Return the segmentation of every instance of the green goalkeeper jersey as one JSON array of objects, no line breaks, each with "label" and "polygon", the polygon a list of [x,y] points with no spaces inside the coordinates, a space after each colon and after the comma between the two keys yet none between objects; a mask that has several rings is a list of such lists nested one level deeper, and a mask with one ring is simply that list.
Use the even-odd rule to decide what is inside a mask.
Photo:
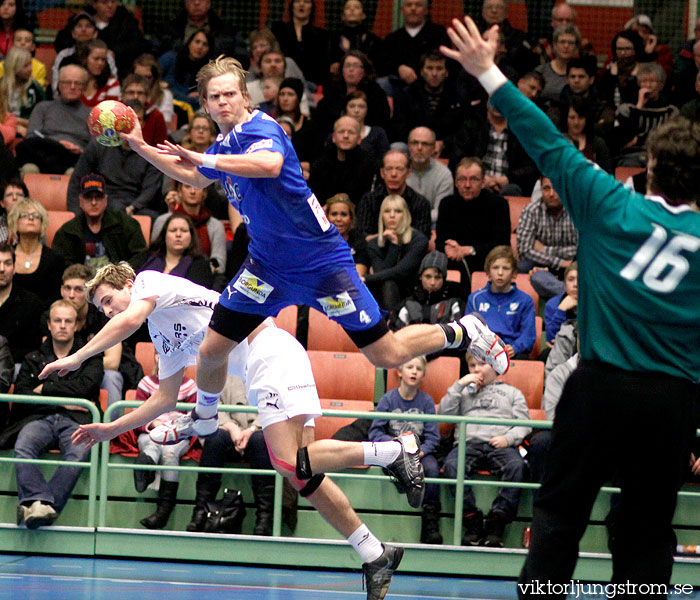
[{"label": "green goalkeeper jersey", "polygon": [[548,118],[510,83],[506,83],[493,94],[491,102],[507,119],[510,127],[544,175],[550,178],[579,233],[578,264],[578,315],[582,359],[602,361],[626,370],[664,373],[698,382],[700,373],[700,214],[687,205],[672,206],[659,196],[645,196],[627,188],[589,161],[556,129]]}]

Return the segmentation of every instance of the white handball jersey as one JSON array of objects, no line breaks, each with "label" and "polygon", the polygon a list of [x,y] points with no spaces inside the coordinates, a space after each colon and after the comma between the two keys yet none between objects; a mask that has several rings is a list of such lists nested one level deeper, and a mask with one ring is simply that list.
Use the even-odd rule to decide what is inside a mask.
[{"label": "white handball jersey", "polygon": [[164,379],[176,373],[180,368],[195,364],[195,359],[211,318],[214,306],[219,302],[219,293],[196,284],[184,278],[148,270],[138,274],[134,281],[131,301],[155,298],[155,308],[148,317],[147,321],[150,335],[160,359],[159,378]]}]

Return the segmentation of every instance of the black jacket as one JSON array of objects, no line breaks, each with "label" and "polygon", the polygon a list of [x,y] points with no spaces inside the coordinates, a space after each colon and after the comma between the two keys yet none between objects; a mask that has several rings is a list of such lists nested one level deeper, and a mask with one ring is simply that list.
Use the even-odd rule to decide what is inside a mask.
[{"label": "black jacket", "polygon": [[[111,262],[127,261],[133,266],[139,266],[145,258],[146,250],[146,243],[138,221],[122,212],[107,208],[104,214],[102,225],[102,241],[105,247],[105,251]],[[85,240],[88,228],[84,214],[80,214],[63,225],[56,233],[53,241],[52,248],[64,257],[66,266],[77,263],[85,264]]]},{"label": "black jacket", "polygon": [[398,67],[403,64],[411,67],[418,75],[420,71],[420,57],[430,51],[438,49],[441,44],[451,48],[451,42],[447,34],[445,27],[428,20],[416,36],[411,37],[404,27],[387,34],[384,43],[384,48],[386,55],[386,72],[380,72],[380,75],[398,75]]},{"label": "black jacket", "polygon": [[325,150],[322,156],[317,159],[311,164],[310,175],[308,184],[322,205],[332,196],[342,192],[347,194],[354,203],[358,204],[364,193],[370,189],[374,173],[374,162],[361,150],[359,146],[348,152],[344,161],[339,161],[337,157],[337,147],[332,143]]},{"label": "black jacket", "polygon": [[[52,342],[49,337],[38,349],[28,354],[23,362],[15,384],[14,394],[37,395],[34,389],[43,384],[41,395],[71,398],[83,398],[91,401],[99,407],[99,397],[100,385],[104,374],[101,354],[92,357],[84,362],[79,369],[61,377],[54,373],[44,380],[39,380],[38,376],[46,364],[58,359],[53,351]],[[7,427],[0,435],[0,447],[8,447],[13,444],[18,432],[28,423],[56,413],[65,414],[80,424],[91,423],[92,419],[89,412],[69,409],[59,405],[14,403],[10,415],[10,421]],[[77,351],[83,344],[82,339],[76,338],[70,353]]]},{"label": "black jacket", "polygon": [[[476,157],[483,158],[488,148],[490,124],[486,118],[481,118],[474,114],[470,114],[453,137],[453,150],[449,158],[450,169],[454,172],[459,161],[465,157]],[[539,176],[539,171],[514,134],[506,127],[507,137],[507,146],[506,155],[508,162],[508,168],[507,175],[510,183],[514,183],[519,185],[524,195],[529,196]]]},{"label": "black jacket", "polygon": [[[379,220],[381,203],[388,194],[382,179],[375,188],[364,195],[357,207],[356,226],[365,236],[378,233]],[[405,200],[412,218],[412,227],[423,233],[429,240],[431,235],[431,206],[428,200],[407,185],[405,191],[401,195]]]},{"label": "black jacket", "polygon": [[14,283],[8,299],[0,307],[0,334],[6,338],[14,360],[18,363],[22,361],[27,353],[38,347],[41,342],[41,337],[39,321],[43,308],[41,300],[34,294],[25,290]]}]

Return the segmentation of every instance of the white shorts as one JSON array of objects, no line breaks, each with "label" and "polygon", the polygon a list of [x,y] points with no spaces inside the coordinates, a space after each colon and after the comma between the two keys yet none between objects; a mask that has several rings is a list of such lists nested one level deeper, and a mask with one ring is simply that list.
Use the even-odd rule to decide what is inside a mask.
[{"label": "white shorts", "polygon": [[268,426],[301,415],[307,415],[306,426],[313,426],[315,417],[321,416],[321,406],[307,353],[299,342],[286,331],[273,327],[268,327],[259,333],[249,346],[247,361],[246,386],[248,401],[251,405],[257,405],[263,429]]}]

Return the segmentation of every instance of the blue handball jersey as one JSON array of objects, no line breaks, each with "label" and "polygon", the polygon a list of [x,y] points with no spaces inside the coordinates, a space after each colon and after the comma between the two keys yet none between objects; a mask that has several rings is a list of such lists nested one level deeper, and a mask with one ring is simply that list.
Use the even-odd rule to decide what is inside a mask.
[{"label": "blue handball jersey", "polygon": [[510,83],[506,83],[493,94],[491,102],[508,120],[508,124],[541,171],[550,178],[579,233],[578,265],[579,289],[578,313],[582,358],[600,360],[629,371],[660,372],[698,382],[700,372],[700,214],[687,205],[672,206],[659,196],[645,196],[627,188],[589,161],[561,135],[548,118]]},{"label": "blue handball jersey", "polygon": [[214,169],[199,167],[199,172],[209,179],[219,179],[231,203],[242,215],[250,238],[249,255],[270,269],[281,273],[326,271],[339,261],[348,261],[354,264],[347,245],[335,228],[327,219],[323,209],[304,179],[298,158],[288,137],[274,119],[260,111],[254,110],[249,121],[238,125],[226,136],[219,135],[206,154],[222,154],[239,155],[265,150],[281,153],[284,160],[279,177],[253,178],[237,176]]}]

